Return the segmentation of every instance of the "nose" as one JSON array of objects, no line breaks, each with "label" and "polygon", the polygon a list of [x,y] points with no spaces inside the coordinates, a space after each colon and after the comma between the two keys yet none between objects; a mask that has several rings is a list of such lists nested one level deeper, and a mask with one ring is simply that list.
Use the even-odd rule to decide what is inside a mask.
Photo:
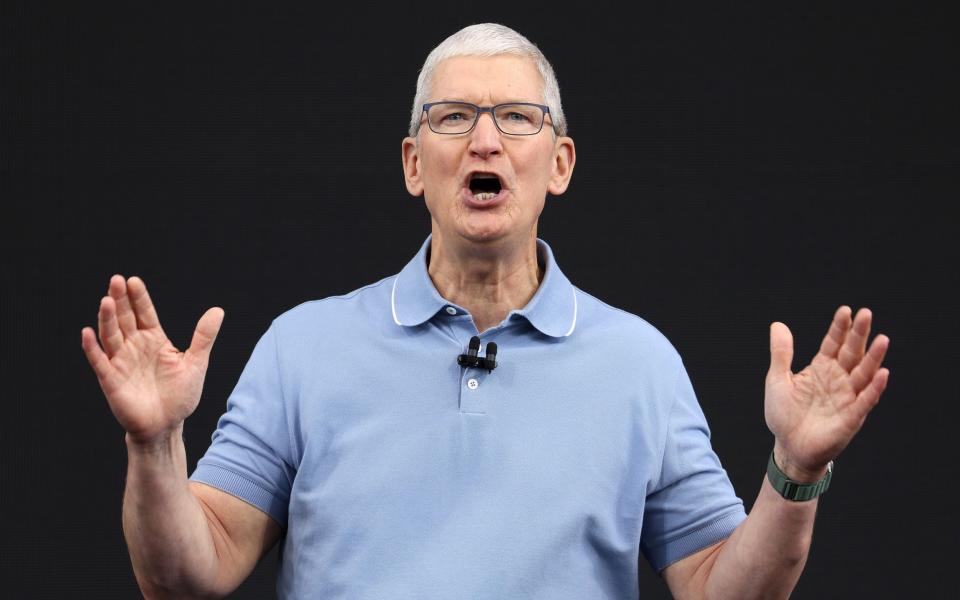
[{"label": "nose", "polygon": [[502,149],[502,135],[495,123],[491,113],[481,113],[476,124],[470,134],[469,152],[481,158],[485,158],[491,155],[495,155],[500,153]]}]

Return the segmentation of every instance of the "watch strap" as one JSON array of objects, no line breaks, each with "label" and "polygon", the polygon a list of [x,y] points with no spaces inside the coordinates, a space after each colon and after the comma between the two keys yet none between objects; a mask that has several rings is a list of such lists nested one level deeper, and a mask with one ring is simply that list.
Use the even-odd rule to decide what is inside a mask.
[{"label": "watch strap", "polygon": [[807,501],[817,497],[828,489],[832,478],[833,460],[827,466],[827,473],[823,478],[814,483],[803,483],[792,480],[778,468],[775,462],[773,452],[771,452],[767,467],[767,476],[772,486],[783,498],[793,501]]}]

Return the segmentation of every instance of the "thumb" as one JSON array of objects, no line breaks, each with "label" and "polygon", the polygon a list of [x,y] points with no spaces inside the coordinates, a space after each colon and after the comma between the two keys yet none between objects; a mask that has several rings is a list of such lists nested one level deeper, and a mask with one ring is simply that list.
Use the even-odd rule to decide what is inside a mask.
[{"label": "thumb", "polygon": [[214,307],[207,310],[199,320],[189,347],[186,352],[192,359],[201,361],[205,365],[224,318],[225,313],[220,307]]},{"label": "thumb", "polygon": [[773,322],[770,327],[770,345],[771,361],[768,376],[779,377],[791,374],[791,369],[793,354],[793,336],[789,329],[785,324],[778,322]]}]

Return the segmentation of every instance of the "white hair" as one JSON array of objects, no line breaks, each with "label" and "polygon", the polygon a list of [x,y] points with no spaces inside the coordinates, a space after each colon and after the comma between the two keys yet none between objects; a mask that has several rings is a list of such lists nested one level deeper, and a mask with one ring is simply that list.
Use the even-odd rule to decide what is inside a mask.
[{"label": "white hair", "polygon": [[466,27],[448,37],[430,52],[419,74],[409,128],[409,136],[416,137],[419,131],[423,106],[429,96],[433,73],[440,62],[446,59],[461,56],[475,56],[488,57],[506,54],[529,58],[534,61],[544,82],[543,94],[545,103],[550,109],[550,113],[556,134],[561,136],[566,135],[566,122],[562,108],[558,83],[552,67],[539,48],[522,35],[508,27],[493,23],[483,23]]}]

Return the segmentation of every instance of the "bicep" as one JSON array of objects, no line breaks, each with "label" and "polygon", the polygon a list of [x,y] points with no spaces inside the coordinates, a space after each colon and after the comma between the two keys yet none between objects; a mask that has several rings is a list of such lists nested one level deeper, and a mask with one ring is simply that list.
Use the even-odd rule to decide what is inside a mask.
[{"label": "bicep", "polygon": [[205,513],[217,551],[219,567],[216,588],[225,595],[237,588],[250,574],[260,559],[270,550],[280,537],[282,530],[279,524],[265,512],[234,496],[211,486],[191,480],[188,486]]},{"label": "bicep", "polygon": [[662,575],[673,597],[678,600],[687,600],[703,598],[707,577],[725,541],[723,540],[685,557],[669,565],[662,571]]}]

